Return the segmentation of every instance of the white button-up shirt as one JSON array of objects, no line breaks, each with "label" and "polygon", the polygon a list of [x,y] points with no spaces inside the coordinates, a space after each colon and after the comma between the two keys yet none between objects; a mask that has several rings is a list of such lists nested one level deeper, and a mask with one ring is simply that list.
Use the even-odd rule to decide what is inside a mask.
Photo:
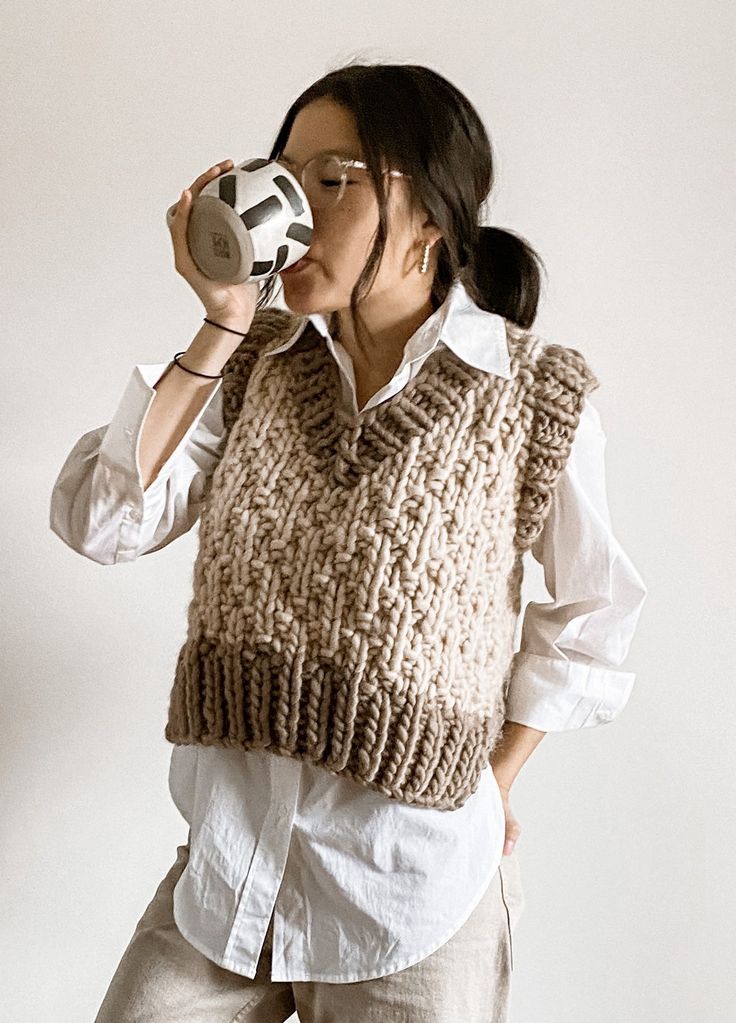
[{"label": "white button-up shirt", "polygon": [[[491,766],[483,771],[478,788],[461,807],[451,812],[404,804],[308,762],[275,756],[264,750],[174,745],[168,778],[171,796],[189,827],[190,858],[174,892],[174,916],[181,933],[208,958],[232,971],[253,978],[270,918],[274,917],[271,977],[277,981],[351,982],[387,975],[419,962],[452,937],[477,906],[501,860],[506,828],[501,797]],[[506,718],[547,732],[591,726],[613,720],[628,700],[635,675],[622,670],[647,590],[614,535],[607,506],[604,465],[605,436],[597,409],[586,399],[568,462],[557,484],[543,531],[528,554],[541,563],[551,602],[529,602],[520,621],[520,641],[507,698]],[[103,566],[124,563],[161,549],[196,524],[211,476],[224,450],[221,381],[216,382],[202,409],[145,493],[136,451],[145,417],[155,397],[154,386],[171,363],[135,365],[110,423],[83,434],[73,446],[54,484],[50,508],[50,528],[72,549]],[[363,406],[369,408],[399,392],[438,344],[446,344],[463,360],[488,372],[511,375],[504,319],[477,306],[457,282],[443,303],[408,340],[397,374]],[[350,353],[330,335],[325,316],[312,313],[277,351],[287,351],[311,320],[340,368],[342,398],[355,413],[358,408]]]}]

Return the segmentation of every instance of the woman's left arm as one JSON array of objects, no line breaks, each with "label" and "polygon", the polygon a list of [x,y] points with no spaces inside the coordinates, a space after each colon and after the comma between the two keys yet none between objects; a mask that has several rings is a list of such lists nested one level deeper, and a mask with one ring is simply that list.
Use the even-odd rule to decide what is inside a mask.
[{"label": "woman's left arm", "polygon": [[620,668],[628,653],[648,589],[614,535],[608,508],[604,458],[606,439],[598,411],[586,398],[568,459],[553,493],[552,503],[542,531],[530,551],[544,569],[545,584],[553,600],[545,603],[530,601],[525,608],[519,650],[515,655],[506,697],[506,721],[500,742],[491,758],[494,773],[505,797],[518,772],[546,733],[612,722],[630,697],[635,675]]}]

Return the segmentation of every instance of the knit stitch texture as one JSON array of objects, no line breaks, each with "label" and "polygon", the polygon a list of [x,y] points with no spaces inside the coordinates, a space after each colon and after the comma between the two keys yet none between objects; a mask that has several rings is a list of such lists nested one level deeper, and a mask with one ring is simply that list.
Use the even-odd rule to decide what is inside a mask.
[{"label": "knit stitch texture", "polygon": [[510,380],[467,364],[446,345],[439,345],[400,393],[354,416],[341,402],[339,369],[312,322],[286,352],[264,356],[294,333],[300,318],[274,308],[257,311],[250,332],[226,364],[222,386],[227,445],[210,481],[201,516],[186,639],[177,658],[165,734],[168,742],[259,749],[307,761],[405,803],[447,810],[459,808],[475,790],[500,737],[521,599],[522,556],[540,534],[587,395],[599,384],[579,350],[544,341],[506,320],[512,372]]}]

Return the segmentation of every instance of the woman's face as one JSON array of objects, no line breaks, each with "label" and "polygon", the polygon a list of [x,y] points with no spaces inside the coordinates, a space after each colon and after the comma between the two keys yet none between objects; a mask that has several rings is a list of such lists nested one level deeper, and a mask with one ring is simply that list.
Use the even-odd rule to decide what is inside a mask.
[{"label": "woman's face", "polygon": [[[296,274],[281,274],[284,303],[295,313],[328,313],[349,307],[351,293],[373,246],[378,223],[378,204],[372,180],[367,169],[349,173],[349,179],[356,182],[347,186],[340,202],[333,208],[313,210],[314,226],[308,257],[312,261]],[[389,229],[386,248],[370,293],[370,302],[391,296],[396,301],[396,289],[426,290],[431,280],[431,274],[419,276],[414,268],[421,258],[425,238],[420,235],[423,217],[409,210],[409,179],[387,175]],[[320,99],[305,106],[296,117],[280,158],[299,180],[305,164],[322,150],[361,160],[364,156],[351,111],[328,99]]]}]

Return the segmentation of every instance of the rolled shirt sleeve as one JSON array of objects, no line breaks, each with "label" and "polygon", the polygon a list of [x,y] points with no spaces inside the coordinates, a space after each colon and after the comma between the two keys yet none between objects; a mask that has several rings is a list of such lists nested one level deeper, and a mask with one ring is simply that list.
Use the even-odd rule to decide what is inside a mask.
[{"label": "rolled shirt sleeve", "polygon": [[620,669],[628,653],[648,589],[613,533],[607,498],[604,460],[606,439],[597,409],[586,399],[566,467],[555,488],[551,510],[530,554],[543,566],[545,583],[552,600],[545,603],[529,601],[523,615],[519,650],[514,657],[507,691],[506,718],[543,731],[557,731],[607,723],[617,717],[629,699],[636,675]]},{"label": "rolled shirt sleeve", "polygon": [[103,566],[136,560],[140,556],[160,549],[193,527],[198,518],[216,465],[221,457],[225,438],[222,414],[221,379],[215,384],[204,405],[145,492],[138,457],[139,440],[147,413],[156,395],[154,386],[171,363],[135,365],[111,422],[83,434],[71,449],[52,488],[48,521],[52,531],[72,549]]}]

